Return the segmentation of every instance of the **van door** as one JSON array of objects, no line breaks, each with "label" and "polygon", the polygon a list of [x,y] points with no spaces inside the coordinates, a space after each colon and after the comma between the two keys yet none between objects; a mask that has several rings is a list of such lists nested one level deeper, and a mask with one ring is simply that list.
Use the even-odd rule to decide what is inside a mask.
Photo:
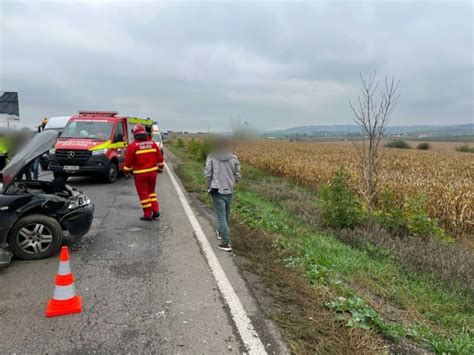
[{"label": "van door", "polygon": [[[127,144],[128,146],[127,140],[127,136],[124,125],[126,123],[123,121],[118,121],[117,124],[115,131],[114,138],[114,144],[116,144],[117,144],[117,158],[119,163],[119,170],[122,170],[125,159],[126,149]],[[116,143],[124,143],[122,144],[118,144]]]}]

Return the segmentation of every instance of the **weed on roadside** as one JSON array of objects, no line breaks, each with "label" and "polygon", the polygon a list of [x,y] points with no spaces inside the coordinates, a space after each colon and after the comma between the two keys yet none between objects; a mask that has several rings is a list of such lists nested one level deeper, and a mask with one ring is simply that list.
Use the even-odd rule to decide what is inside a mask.
[{"label": "weed on roadside", "polygon": [[[393,339],[397,339],[408,335],[412,325],[423,324],[430,329],[431,339],[444,339],[445,345],[449,343],[451,337],[457,334],[457,330],[472,325],[474,312],[470,303],[470,296],[462,291],[448,291],[431,278],[418,276],[400,270],[388,256],[373,258],[370,252],[354,249],[323,233],[315,234],[295,217],[288,214],[246,191],[239,194],[236,210],[239,219],[256,230],[261,229],[270,233],[281,233],[284,237],[279,241],[285,250],[296,251],[296,257],[285,260],[286,266],[297,266],[303,270],[303,274],[314,288],[329,288],[338,296],[357,295],[353,290],[348,292],[348,285],[357,284],[359,292],[370,296],[374,295],[402,310],[406,310],[408,326],[398,322],[385,323],[379,320],[384,318],[380,314],[371,318],[371,325],[383,334]],[[428,345],[426,339],[415,339]],[[269,223],[265,220],[270,216],[273,222]],[[466,340],[472,342],[472,337]],[[383,311],[382,307],[377,312]]]},{"label": "weed on roadside", "polygon": [[[471,252],[458,244],[432,238],[420,238],[407,235],[407,229],[402,210],[391,196],[391,190],[384,190],[382,205],[384,207],[377,216],[378,220],[391,232],[376,228],[370,233],[363,228],[347,229],[328,229],[328,232],[349,245],[368,252],[374,258],[388,258],[411,271],[435,276],[454,289],[464,288],[473,292],[474,288],[474,258]],[[317,193],[307,188],[303,188],[286,179],[272,176],[261,172],[254,168],[243,164],[243,180],[239,189],[252,192],[282,209],[296,216],[306,224],[316,229],[320,229],[324,227],[318,202],[319,197]],[[397,233],[401,237],[394,237]]]},{"label": "weed on roadside", "polygon": [[313,288],[302,275],[296,265],[288,267],[291,259],[291,254],[288,249],[281,248],[278,235],[269,234],[249,228],[245,225],[234,221],[232,226],[233,236],[233,246],[238,256],[239,267],[246,273],[250,273],[258,275],[260,282],[249,283],[256,294],[263,293],[262,299],[266,300],[261,305],[268,318],[272,319],[280,328],[286,341],[293,353],[298,354],[347,354],[354,353],[363,354],[386,353],[387,348],[384,342],[376,332],[359,329],[352,329],[334,320],[334,312],[324,305],[335,297],[329,288]]}]

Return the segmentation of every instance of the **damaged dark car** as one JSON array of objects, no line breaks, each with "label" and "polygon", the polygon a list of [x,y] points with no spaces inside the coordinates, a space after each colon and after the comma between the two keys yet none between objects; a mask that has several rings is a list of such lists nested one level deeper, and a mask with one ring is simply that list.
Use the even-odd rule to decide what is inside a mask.
[{"label": "damaged dark car", "polygon": [[67,185],[61,177],[52,181],[22,180],[22,176],[30,164],[52,147],[58,135],[57,131],[46,131],[36,135],[22,150],[17,153],[1,173],[0,190],[0,266],[8,266],[11,260],[12,254],[21,259],[31,260],[46,258],[58,252],[60,248],[65,234],[75,238],[85,235],[89,230],[92,224],[94,208],[87,196],[81,192]]}]

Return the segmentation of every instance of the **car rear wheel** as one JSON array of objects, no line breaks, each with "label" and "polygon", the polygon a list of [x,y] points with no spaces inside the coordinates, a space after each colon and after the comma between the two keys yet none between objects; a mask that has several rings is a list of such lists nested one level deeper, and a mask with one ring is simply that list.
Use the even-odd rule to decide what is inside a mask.
[{"label": "car rear wheel", "polygon": [[46,258],[58,252],[62,243],[63,233],[60,224],[53,218],[39,214],[33,214],[21,218],[15,225],[11,231],[9,237],[9,243],[13,254],[22,259],[31,260]]},{"label": "car rear wheel", "polygon": [[112,162],[109,167],[109,169],[105,176],[105,178],[106,182],[111,183],[115,182],[117,180],[118,174],[118,169],[117,164],[116,164]]}]

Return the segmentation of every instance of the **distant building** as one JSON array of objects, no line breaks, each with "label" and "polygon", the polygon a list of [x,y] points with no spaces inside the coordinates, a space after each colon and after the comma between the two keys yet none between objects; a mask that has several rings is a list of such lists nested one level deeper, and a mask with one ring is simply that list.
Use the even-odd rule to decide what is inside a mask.
[{"label": "distant building", "polygon": [[19,108],[18,99],[18,92],[0,92],[0,128],[19,128],[20,126]]}]

